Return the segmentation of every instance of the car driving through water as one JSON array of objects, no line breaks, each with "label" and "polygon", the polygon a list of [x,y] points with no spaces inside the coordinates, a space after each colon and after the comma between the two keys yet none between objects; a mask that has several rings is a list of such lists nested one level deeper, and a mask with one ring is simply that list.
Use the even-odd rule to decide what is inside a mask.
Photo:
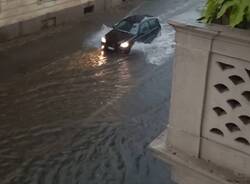
[{"label": "car driving through water", "polygon": [[158,34],[160,32],[161,28],[158,18],[148,15],[134,15],[125,18],[113,26],[113,29],[109,32],[103,37],[101,39],[101,48],[104,50],[114,51],[118,51],[124,53],[129,53],[134,43],[136,42],[151,43]]}]

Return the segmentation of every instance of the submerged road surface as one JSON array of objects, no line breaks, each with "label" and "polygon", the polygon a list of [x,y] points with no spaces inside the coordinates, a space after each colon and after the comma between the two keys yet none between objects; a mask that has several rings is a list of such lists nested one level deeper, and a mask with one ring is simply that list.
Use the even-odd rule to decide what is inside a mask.
[{"label": "submerged road surface", "polygon": [[[67,54],[55,59],[51,59],[43,65],[39,65],[35,56],[30,57],[30,49],[22,50],[16,49],[3,51],[1,61],[6,60],[4,78],[1,79],[0,100],[0,184],[171,184],[169,170],[166,165],[155,159],[147,149],[148,144],[165,128],[167,122],[170,96],[172,63],[174,48],[174,30],[165,22],[169,17],[187,10],[194,6],[195,0],[157,0],[149,1],[144,2],[130,12],[130,14],[142,13],[147,14],[152,14],[160,18],[162,25],[162,33],[149,45],[138,43],[134,47],[129,55],[119,55],[115,54],[103,55],[100,49],[100,37],[108,31],[108,27],[99,22],[97,26],[92,29],[91,33],[85,35],[81,42],[82,49],[72,49],[71,53]],[[23,64],[21,68],[23,72],[16,75],[8,70],[8,59],[10,62],[32,60],[32,67]],[[51,48],[51,40],[56,40],[56,35],[46,44]],[[32,53],[43,52],[43,47]],[[35,45],[41,43],[31,43]],[[55,53],[58,48],[54,48]]]}]

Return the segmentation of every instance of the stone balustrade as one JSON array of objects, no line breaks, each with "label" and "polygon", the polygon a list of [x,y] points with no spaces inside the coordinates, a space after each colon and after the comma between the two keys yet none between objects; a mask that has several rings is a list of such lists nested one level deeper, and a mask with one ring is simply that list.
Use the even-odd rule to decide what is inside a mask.
[{"label": "stone balustrade", "polygon": [[156,156],[171,165],[172,171],[172,177],[174,181],[180,184],[250,184],[250,30],[245,30],[233,29],[226,26],[218,25],[205,25],[195,20],[201,15],[197,12],[190,12],[185,14],[178,16],[168,22],[176,29],[176,51],[173,71],[171,105],[169,123],[166,130],[151,144],[151,148]]}]

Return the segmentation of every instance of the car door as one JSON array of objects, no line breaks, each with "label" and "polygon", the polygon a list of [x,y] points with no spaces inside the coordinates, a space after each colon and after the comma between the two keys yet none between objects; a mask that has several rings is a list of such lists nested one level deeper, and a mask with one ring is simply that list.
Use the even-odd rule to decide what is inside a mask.
[{"label": "car door", "polygon": [[141,23],[140,26],[139,31],[139,35],[137,40],[140,42],[145,42],[146,44],[149,37],[150,29],[150,27],[148,21],[145,21]]}]

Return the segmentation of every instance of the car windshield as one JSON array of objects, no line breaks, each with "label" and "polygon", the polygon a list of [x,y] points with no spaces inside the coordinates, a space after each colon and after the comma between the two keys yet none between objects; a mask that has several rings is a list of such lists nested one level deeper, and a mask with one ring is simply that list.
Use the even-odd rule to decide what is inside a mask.
[{"label": "car windshield", "polygon": [[132,34],[136,34],[138,31],[139,24],[138,23],[134,23],[126,20],[124,20],[122,21],[115,26],[115,30],[116,29],[123,31],[128,32]]}]

